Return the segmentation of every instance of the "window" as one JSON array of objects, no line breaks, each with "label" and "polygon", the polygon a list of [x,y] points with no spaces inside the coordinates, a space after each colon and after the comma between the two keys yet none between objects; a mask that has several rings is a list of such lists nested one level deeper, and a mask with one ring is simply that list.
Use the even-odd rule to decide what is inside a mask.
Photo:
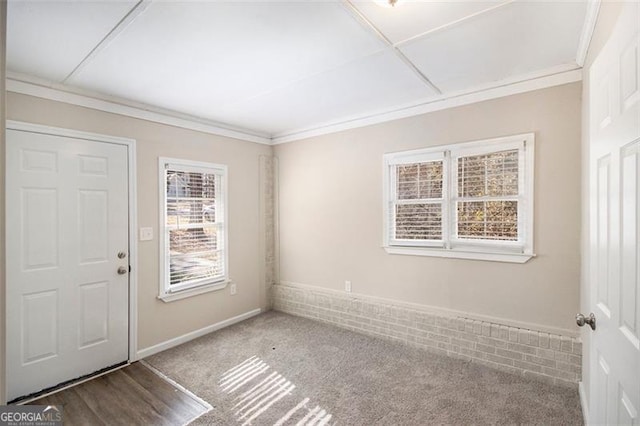
[{"label": "window", "polygon": [[160,298],[165,301],[169,301],[225,287],[228,281],[227,266],[227,256],[226,190],[227,168],[223,165],[164,158],[159,159],[161,225],[160,244],[161,273]]},{"label": "window", "polygon": [[385,221],[384,246],[388,253],[503,261],[523,263],[533,256],[533,178],[534,134],[526,134],[508,137],[411,151],[386,154],[384,158],[385,193],[384,212]]}]

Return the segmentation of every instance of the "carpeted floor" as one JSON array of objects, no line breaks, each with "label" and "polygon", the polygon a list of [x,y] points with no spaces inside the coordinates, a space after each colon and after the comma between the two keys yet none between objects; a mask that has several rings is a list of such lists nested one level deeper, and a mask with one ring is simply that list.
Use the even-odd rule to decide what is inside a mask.
[{"label": "carpeted floor", "polygon": [[577,390],[553,386],[467,362],[429,353],[419,349],[362,335],[321,323],[277,312],[267,312],[251,319],[150,357],[145,361],[211,404],[215,408],[192,424],[215,424],[294,425],[298,424],[385,425],[472,424],[558,424],[567,425],[583,423]]}]

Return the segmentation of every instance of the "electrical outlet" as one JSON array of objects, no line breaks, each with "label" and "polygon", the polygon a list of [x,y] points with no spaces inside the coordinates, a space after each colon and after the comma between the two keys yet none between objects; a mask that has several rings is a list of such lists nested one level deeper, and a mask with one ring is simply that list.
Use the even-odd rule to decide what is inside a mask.
[{"label": "electrical outlet", "polygon": [[237,292],[237,288],[235,283],[231,283],[230,286],[230,293],[231,295],[235,295]]},{"label": "electrical outlet", "polygon": [[346,292],[350,292],[352,291],[351,286],[351,281],[345,281],[345,290]]}]

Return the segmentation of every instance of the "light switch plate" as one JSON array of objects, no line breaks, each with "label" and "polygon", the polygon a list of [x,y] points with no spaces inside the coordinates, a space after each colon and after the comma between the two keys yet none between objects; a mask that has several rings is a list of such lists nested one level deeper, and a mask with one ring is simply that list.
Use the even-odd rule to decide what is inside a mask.
[{"label": "light switch plate", "polygon": [[148,241],[153,240],[153,228],[149,227],[143,227],[139,229],[140,236],[140,238],[139,236],[140,241]]}]

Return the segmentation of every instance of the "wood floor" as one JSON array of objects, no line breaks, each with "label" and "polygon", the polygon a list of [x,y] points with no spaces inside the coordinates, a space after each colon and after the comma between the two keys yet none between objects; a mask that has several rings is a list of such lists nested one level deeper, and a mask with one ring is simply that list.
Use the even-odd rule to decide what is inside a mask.
[{"label": "wood floor", "polygon": [[34,405],[63,405],[64,425],[184,425],[211,409],[165,380],[141,363],[137,362],[123,368],[51,395],[29,402]]}]

